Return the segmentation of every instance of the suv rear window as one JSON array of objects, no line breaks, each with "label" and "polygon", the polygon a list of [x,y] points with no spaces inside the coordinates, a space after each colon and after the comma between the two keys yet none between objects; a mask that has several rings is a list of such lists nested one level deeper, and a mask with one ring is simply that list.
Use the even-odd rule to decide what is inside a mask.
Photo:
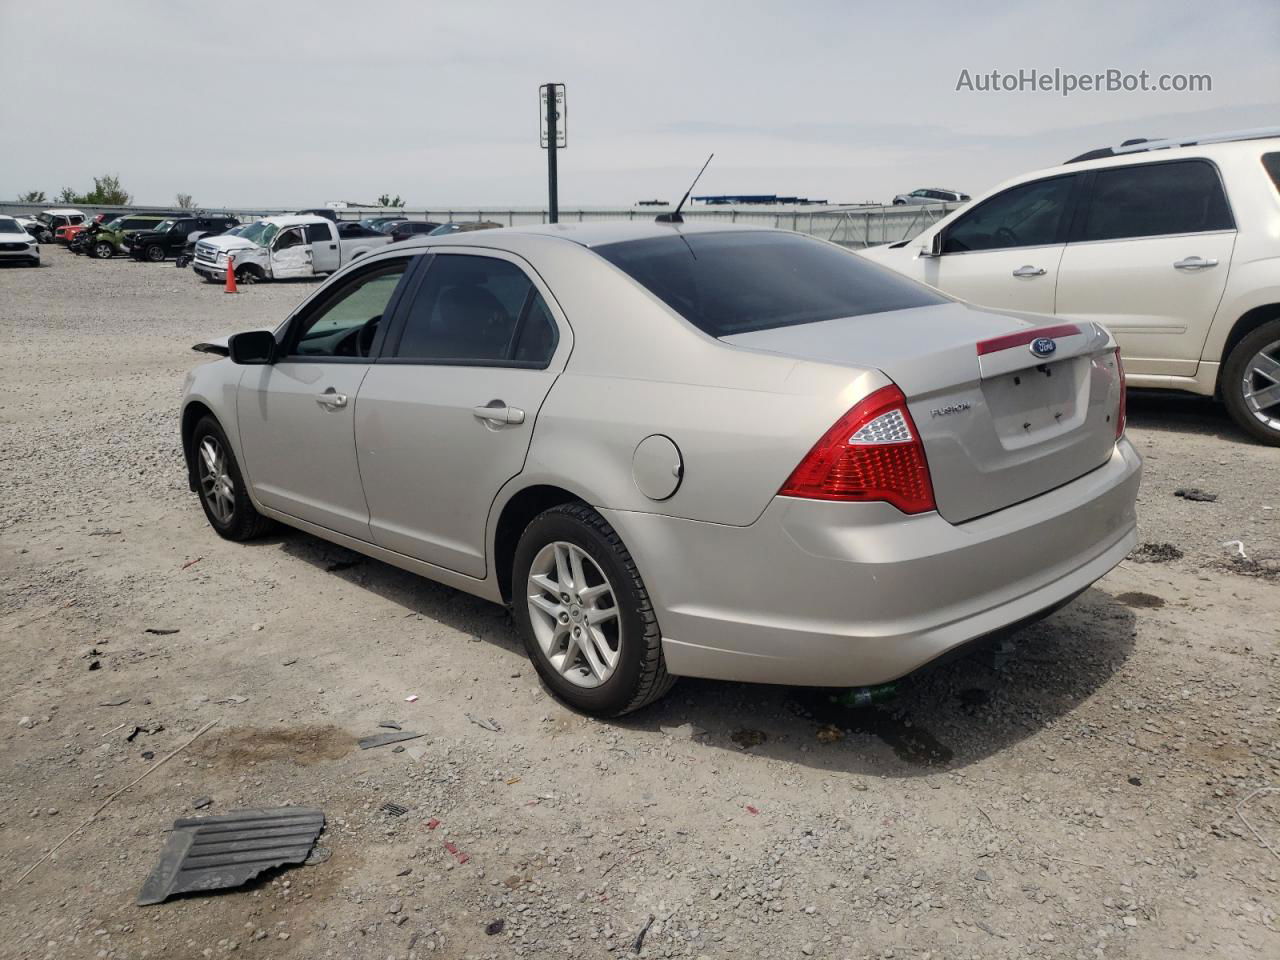
[{"label": "suv rear window", "polygon": [[715,337],[944,303],[949,301],[925,287],[853,254],[809,237],[786,233],[744,231],[679,234],[603,245],[593,249],[705,333]]},{"label": "suv rear window", "polygon": [[1096,172],[1081,239],[1091,241],[1195,233],[1234,229],[1234,224],[1216,168],[1201,159],[1101,169]]},{"label": "suv rear window", "polygon": [[1275,187],[1280,191],[1280,152],[1274,152],[1262,155],[1262,161],[1264,168],[1269,175]]}]

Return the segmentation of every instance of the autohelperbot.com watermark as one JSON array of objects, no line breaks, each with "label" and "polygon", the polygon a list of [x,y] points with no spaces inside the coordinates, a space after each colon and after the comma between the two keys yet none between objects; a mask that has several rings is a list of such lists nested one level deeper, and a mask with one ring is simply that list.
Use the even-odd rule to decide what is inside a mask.
[{"label": "autohelperbot.com watermark", "polygon": [[972,71],[963,67],[955,84],[955,92],[994,93],[1055,93],[1064,97],[1079,93],[1118,93],[1151,92],[1206,93],[1213,90],[1213,76],[1203,73],[1154,73],[1144,69],[1136,72],[1112,68],[1100,72],[1080,73],[1056,68],[1049,70],[1025,68],[1014,71]]}]

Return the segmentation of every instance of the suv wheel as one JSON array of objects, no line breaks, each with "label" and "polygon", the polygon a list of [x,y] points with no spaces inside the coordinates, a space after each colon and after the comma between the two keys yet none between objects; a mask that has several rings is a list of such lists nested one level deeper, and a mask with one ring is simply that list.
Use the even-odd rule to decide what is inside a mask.
[{"label": "suv wheel", "polygon": [[1249,434],[1263,443],[1280,446],[1280,318],[1265,323],[1242,339],[1231,352],[1224,367],[1220,387],[1227,407],[1234,420]]},{"label": "suv wheel", "polygon": [[147,259],[153,262],[160,262],[164,260],[165,256],[163,248],[155,243],[147,247],[145,251],[145,255]]},{"label": "suv wheel", "polygon": [[93,254],[95,258],[102,259],[110,259],[114,254],[114,248],[111,243],[104,241],[96,242],[93,248]]},{"label": "suv wheel", "polygon": [[637,566],[614,529],[595,511],[584,504],[564,504],[543,512],[530,523],[519,541],[513,564],[513,612],[533,664],[545,684],[565,703],[586,713],[599,716],[617,716],[641,708],[663,696],[675,682],[666,672],[657,620]]},{"label": "suv wheel", "polygon": [[243,478],[225,435],[216,421],[207,415],[197,423],[191,440],[199,497],[209,523],[218,534],[227,540],[246,541],[259,536],[271,522],[257,512],[249,498]]}]

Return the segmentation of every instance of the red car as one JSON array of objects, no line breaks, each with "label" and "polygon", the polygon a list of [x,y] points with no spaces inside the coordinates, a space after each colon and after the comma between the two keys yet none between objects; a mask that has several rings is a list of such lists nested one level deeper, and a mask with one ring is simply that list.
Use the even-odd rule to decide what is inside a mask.
[{"label": "red car", "polygon": [[91,225],[101,224],[115,218],[117,214],[100,213],[87,222],[67,224],[59,226],[54,230],[54,241],[68,245],[74,237]]}]

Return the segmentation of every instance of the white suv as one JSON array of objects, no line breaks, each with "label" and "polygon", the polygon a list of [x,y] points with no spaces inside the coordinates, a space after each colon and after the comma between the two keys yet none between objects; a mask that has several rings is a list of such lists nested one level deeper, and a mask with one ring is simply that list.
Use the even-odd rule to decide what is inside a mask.
[{"label": "white suv", "polygon": [[1121,347],[1129,384],[1220,396],[1237,423],[1258,440],[1280,446],[1280,128],[1175,140],[1133,142],[1118,148],[1094,151],[1064,165],[1015,178],[938,222],[914,239],[858,252],[961,299],[987,306],[1052,315],[1067,320],[1100,321],[1112,331]]}]

